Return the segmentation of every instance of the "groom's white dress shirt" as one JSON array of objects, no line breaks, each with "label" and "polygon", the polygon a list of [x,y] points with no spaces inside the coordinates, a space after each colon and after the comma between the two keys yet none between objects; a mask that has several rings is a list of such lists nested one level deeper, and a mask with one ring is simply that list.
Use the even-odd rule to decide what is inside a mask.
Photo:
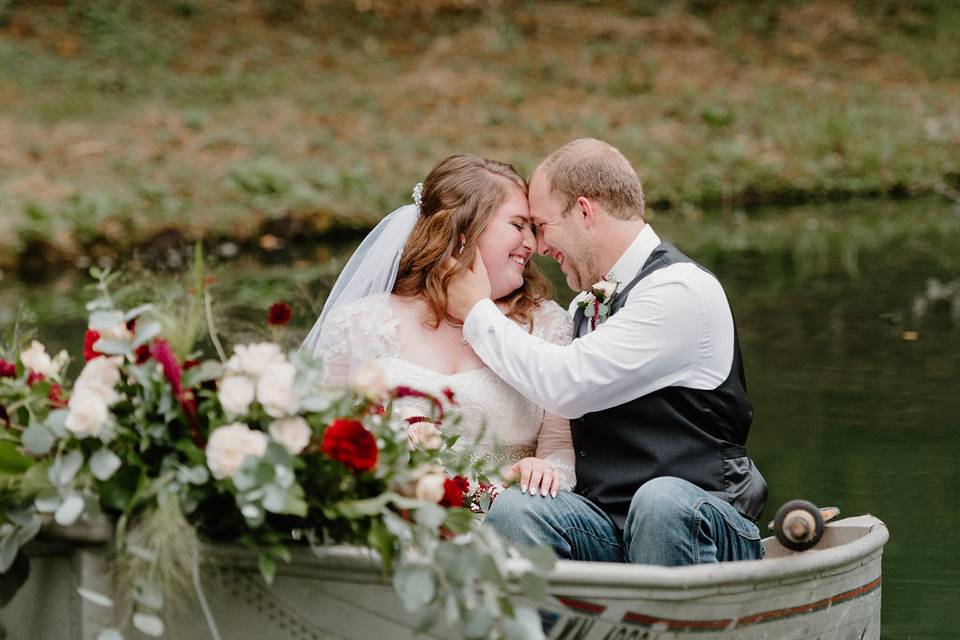
[{"label": "groom's white dress shirt", "polygon": [[[489,298],[476,304],[464,321],[463,334],[481,359],[498,375],[534,403],[566,418],[577,418],[586,413],[616,406],[666,387],[675,386],[712,391],[728,378],[733,360],[734,332],[733,318],[724,291],[715,277],[690,262],[663,267],[644,278],[629,292],[623,307],[592,331],[576,339],[568,346],[553,345],[529,334],[499,311]],[[661,240],[651,227],[646,224],[613,267],[609,277],[625,286],[634,278]]]}]

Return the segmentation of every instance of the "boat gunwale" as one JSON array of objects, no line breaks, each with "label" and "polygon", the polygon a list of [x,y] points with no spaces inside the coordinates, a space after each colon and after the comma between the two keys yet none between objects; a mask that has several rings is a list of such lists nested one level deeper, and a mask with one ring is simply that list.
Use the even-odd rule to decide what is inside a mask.
[{"label": "boat gunwale", "polygon": [[[882,521],[869,515],[840,520],[827,526],[844,526],[867,530],[862,536],[837,546],[809,551],[788,556],[761,560],[737,561],[678,567],[559,560],[548,578],[548,590],[552,592],[566,585],[579,588],[596,587],[675,589],[689,590],[694,588],[775,582],[816,572],[821,573],[855,564],[863,564],[879,555],[890,534]],[[297,565],[278,566],[278,574],[305,574],[304,569],[348,570],[355,572],[364,565],[372,573],[382,574],[383,567],[378,555],[370,549],[354,546],[335,545],[306,550],[297,556]],[[245,558],[254,565],[247,549],[220,547],[209,551],[218,557],[235,563]],[[508,569],[514,578],[529,566],[524,559],[510,559]]]}]

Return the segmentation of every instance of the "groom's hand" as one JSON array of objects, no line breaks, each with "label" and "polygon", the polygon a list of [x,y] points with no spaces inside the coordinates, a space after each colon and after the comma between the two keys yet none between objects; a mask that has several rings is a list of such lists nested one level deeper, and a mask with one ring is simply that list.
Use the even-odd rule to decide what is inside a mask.
[{"label": "groom's hand", "polygon": [[[491,287],[486,269],[479,251],[476,251],[473,263],[469,268],[465,269],[451,279],[447,289],[447,310],[453,316],[461,320],[465,319],[474,306],[482,300],[491,297]],[[447,267],[454,267],[457,263],[454,258],[448,258]]]}]

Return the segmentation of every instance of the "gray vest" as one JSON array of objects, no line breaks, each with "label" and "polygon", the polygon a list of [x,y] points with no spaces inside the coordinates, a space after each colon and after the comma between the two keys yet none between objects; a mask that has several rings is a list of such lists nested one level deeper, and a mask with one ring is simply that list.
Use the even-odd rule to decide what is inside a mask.
[{"label": "gray vest", "polygon": [[[668,387],[611,408],[589,413],[570,422],[576,456],[577,492],[594,502],[622,528],[631,501],[638,488],[653,478],[667,476],[683,478],[730,503],[741,514],[756,523],[766,503],[766,483],[746,452],[745,445],[752,419],[752,406],[748,397],[738,341],[735,330],[733,362],[728,378],[714,390]],[[675,263],[693,262],[672,245],[664,242],[655,249],[638,274],[618,292],[611,304],[610,316],[622,308],[630,290],[651,273]],[[574,323],[577,333],[585,319],[583,311],[578,309]]]}]

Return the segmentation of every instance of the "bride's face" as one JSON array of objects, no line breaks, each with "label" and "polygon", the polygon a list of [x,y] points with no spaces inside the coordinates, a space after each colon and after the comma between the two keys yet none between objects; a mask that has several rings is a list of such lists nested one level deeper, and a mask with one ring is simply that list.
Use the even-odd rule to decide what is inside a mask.
[{"label": "bride's face", "polygon": [[498,299],[509,294],[523,285],[524,279],[524,269],[532,254],[536,245],[532,229],[527,198],[521,191],[514,189],[511,195],[495,213],[478,240],[478,247],[490,280],[492,299]]}]

